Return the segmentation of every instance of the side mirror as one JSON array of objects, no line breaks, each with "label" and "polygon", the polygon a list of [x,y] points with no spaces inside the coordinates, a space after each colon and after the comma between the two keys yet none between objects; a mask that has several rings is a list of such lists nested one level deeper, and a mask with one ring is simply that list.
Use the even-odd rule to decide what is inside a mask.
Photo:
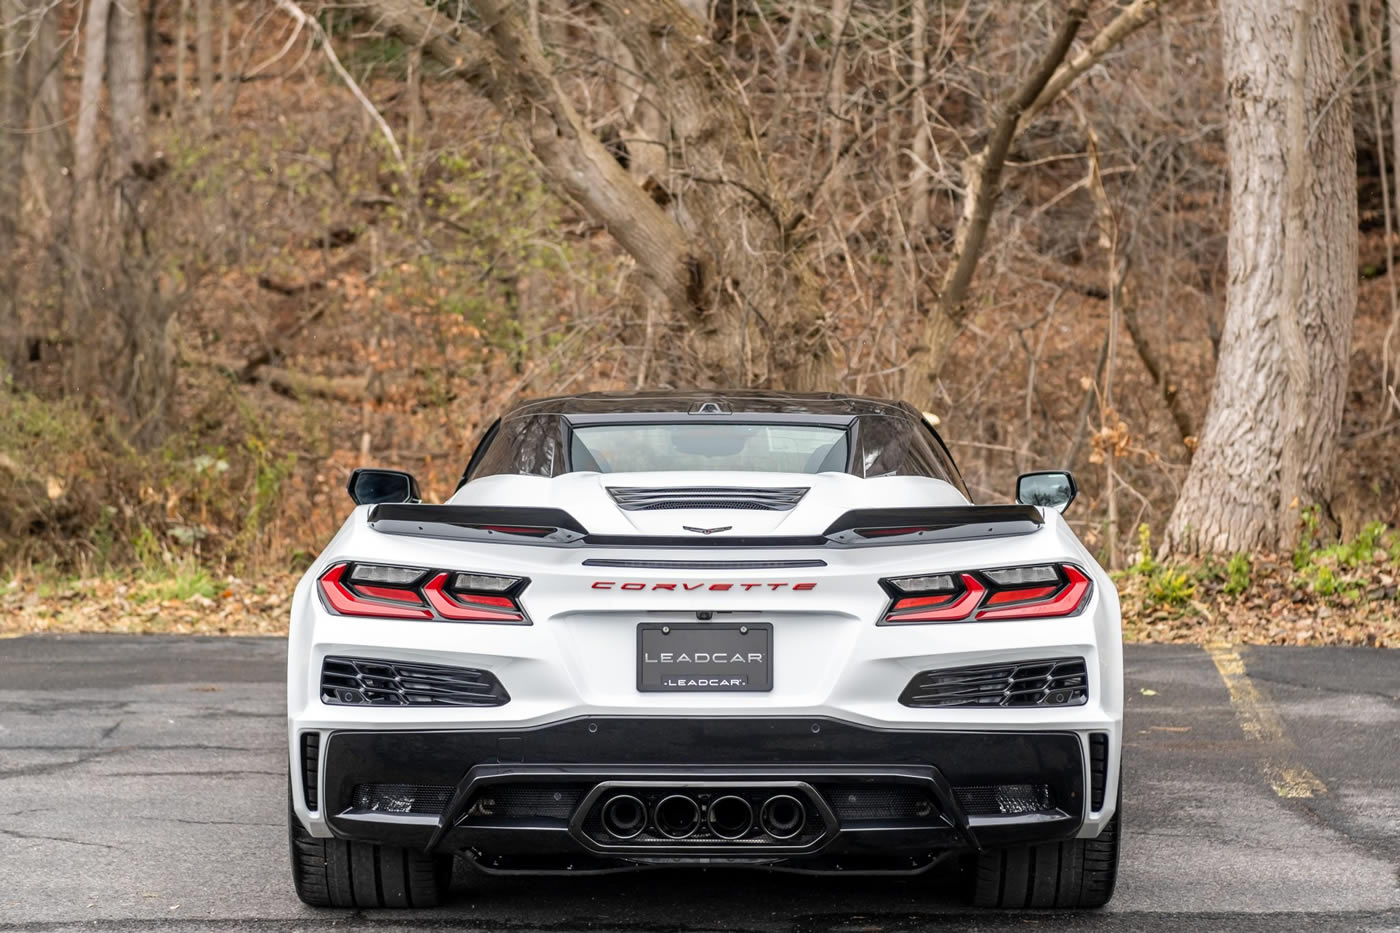
[{"label": "side mirror", "polygon": [[355,505],[389,503],[412,503],[421,501],[421,494],[415,478],[407,472],[395,470],[370,468],[359,468],[352,472],[347,484],[347,490]]},{"label": "side mirror", "polygon": [[1018,477],[1016,491],[1016,503],[1052,508],[1061,513],[1065,512],[1077,495],[1077,485],[1071,473],[1064,471],[1042,471],[1023,474]]}]

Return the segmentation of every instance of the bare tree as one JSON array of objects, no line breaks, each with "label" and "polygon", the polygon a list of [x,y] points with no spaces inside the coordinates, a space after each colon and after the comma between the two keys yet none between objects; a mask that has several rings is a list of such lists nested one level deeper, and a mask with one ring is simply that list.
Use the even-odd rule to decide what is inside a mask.
[{"label": "bare tree", "polygon": [[[1169,523],[1167,546],[1178,551],[1227,553],[1274,546],[1289,537],[1288,523],[1297,519],[1294,503],[1281,497],[1290,431],[1299,439],[1296,489],[1299,505],[1328,502],[1346,385],[1356,293],[1357,228],[1355,154],[1338,4],[1324,1],[1309,18],[1303,0],[1224,0],[1222,11],[1227,88],[1228,152],[1232,182],[1226,319],[1213,391],[1198,450]],[[1302,370],[1288,365],[1288,318],[1300,325],[1307,352]],[[1306,35],[1295,32],[1306,22]]]},{"label": "bare tree", "polygon": [[705,34],[703,24],[675,0],[601,1],[603,18],[649,81],[665,121],[661,136],[667,174],[643,187],[587,126],[553,72],[520,7],[497,0],[481,3],[482,33],[445,21],[410,0],[378,0],[372,9],[387,26],[472,82],[523,135],[547,178],[615,236],[685,329],[676,331],[694,341],[700,371],[690,377],[713,384],[759,382],[796,389],[828,386],[833,372],[818,287],[793,233],[801,218],[777,184],[729,66]]},{"label": "bare tree", "polygon": [[[22,24],[25,11],[23,0],[0,0],[0,256],[15,256],[19,241],[21,204],[29,93],[29,68],[25,56],[28,38]],[[7,262],[0,280],[0,334],[3,338],[0,358],[13,365],[19,358],[21,329],[17,263]]]},{"label": "bare tree", "polygon": [[965,301],[984,249],[991,220],[1000,196],[1004,168],[1018,134],[1112,48],[1157,16],[1168,0],[1135,0],[1122,10],[1075,55],[1069,54],[1089,10],[1090,0],[1071,0],[1052,38],[1029,73],[991,115],[984,146],[967,157],[963,166],[963,209],[955,233],[953,251],[938,294],[926,317],[916,351],[905,369],[903,395],[916,403],[928,399],[932,377],[936,376],[950,346],[965,325],[968,312]]}]

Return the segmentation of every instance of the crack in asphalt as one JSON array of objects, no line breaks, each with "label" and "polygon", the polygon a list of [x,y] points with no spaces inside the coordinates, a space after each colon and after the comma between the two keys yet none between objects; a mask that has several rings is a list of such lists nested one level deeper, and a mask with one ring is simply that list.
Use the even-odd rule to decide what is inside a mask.
[{"label": "crack in asphalt", "polygon": [[194,819],[166,816],[152,816],[138,815],[136,819],[155,822],[169,822],[193,825],[208,826],[225,826],[283,828],[287,825],[283,822],[274,823],[260,822],[249,820],[228,820]]},{"label": "crack in asphalt", "polygon": [[72,760],[39,765],[29,765],[18,768],[0,770],[0,781],[9,780],[17,778],[48,775],[64,771],[87,763],[114,753],[120,749],[114,748],[93,750]]},{"label": "crack in asphalt", "polygon": [[30,834],[15,830],[0,827],[0,835],[12,837],[24,840],[36,840],[49,841],[81,846],[101,848],[110,850],[121,851],[120,847],[102,843],[91,842],[64,837],[40,834]]},{"label": "crack in asphalt", "polygon": [[1254,680],[1270,684],[1290,687],[1303,690],[1349,696],[1363,696],[1377,698],[1392,704],[1400,705],[1400,695],[1391,695],[1373,691],[1335,687],[1320,683],[1311,684],[1297,682],[1280,677],[1256,673],[1251,671],[1249,676]]}]

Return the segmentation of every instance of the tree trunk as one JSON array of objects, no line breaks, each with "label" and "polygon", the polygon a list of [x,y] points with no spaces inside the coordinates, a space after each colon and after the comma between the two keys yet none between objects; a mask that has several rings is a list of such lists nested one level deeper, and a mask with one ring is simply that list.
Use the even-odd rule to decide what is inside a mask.
[{"label": "tree trunk", "polygon": [[112,0],[90,0],[84,23],[84,42],[83,65],[74,138],[74,176],[75,192],[72,221],[72,239],[76,254],[85,259],[92,245],[101,241],[99,203],[100,150],[98,146],[97,129],[101,108],[108,24]]},{"label": "tree trunk", "polygon": [[1311,364],[1305,344],[1301,317],[1304,271],[1307,258],[1305,231],[1306,187],[1310,176],[1307,151],[1308,121],[1306,96],[1308,31],[1311,23],[1313,0],[1295,0],[1287,78],[1288,84],[1285,129],[1287,137],[1282,285],[1278,313],[1279,334],[1287,378],[1283,401],[1283,443],[1281,452],[1277,534],[1280,551],[1291,551],[1296,547],[1298,524],[1303,495],[1302,480],[1308,400],[1313,395]]},{"label": "tree trunk", "polygon": [[1289,64],[1297,0],[1222,0],[1222,17],[1227,96],[1227,148],[1232,190],[1230,213],[1226,318],[1213,392],[1197,451],[1168,526],[1167,548],[1174,551],[1230,553],[1272,548],[1279,540],[1280,490],[1287,423],[1284,407],[1290,386],[1279,316],[1296,313],[1301,321],[1312,388],[1304,399],[1298,497],[1303,504],[1327,502],[1344,400],[1356,299],[1357,232],[1355,154],[1338,4],[1320,3],[1306,38],[1307,183],[1304,190],[1301,301],[1288,308],[1285,293],[1285,229],[1288,135],[1287,104],[1291,91]]},{"label": "tree trunk", "polygon": [[[1400,207],[1400,39],[1396,38],[1400,31],[1400,0],[1385,0],[1384,4],[1389,38],[1389,63],[1392,87],[1391,96],[1391,109],[1392,149],[1391,167],[1393,183],[1391,189],[1394,194],[1396,207]],[[1383,411],[1382,424],[1386,423],[1391,415],[1396,383],[1400,381],[1393,378],[1392,371],[1396,369],[1395,356],[1395,341],[1400,328],[1400,308],[1392,304],[1391,319],[1385,335],[1382,350],[1383,363],[1382,406]],[[1387,270],[1387,276],[1393,278],[1394,272],[1392,268]],[[1384,144],[1379,139],[1377,145]]]},{"label": "tree trunk", "polygon": [[63,105],[61,80],[63,48],[59,43],[58,22],[61,7],[48,4],[36,26],[29,55],[30,121],[31,126],[27,151],[26,177],[30,180],[33,209],[30,215],[32,240],[37,244],[47,245],[58,226],[68,215],[72,168],[72,142]]},{"label": "tree trunk", "polygon": [[916,89],[913,101],[913,129],[914,137],[911,148],[914,163],[909,183],[909,225],[915,236],[923,236],[929,223],[932,191],[932,179],[927,167],[931,156],[932,134],[924,85],[927,80],[927,66],[928,0],[914,0],[911,10],[911,50],[912,66],[910,78],[911,85]]},{"label": "tree trunk", "polygon": [[213,96],[213,25],[211,9],[211,0],[194,0],[195,16],[197,81],[199,91],[198,112],[202,121],[208,124],[212,114]]},{"label": "tree trunk", "polygon": [[25,12],[23,0],[0,0],[0,23],[12,24],[0,30],[0,256],[7,257],[0,275],[0,360],[13,369],[21,357],[21,335],[24,331],[19,286],[19,264],[13,260],[18,255],[24,172],[24,155],[27,133],[29,89],[28,30],[21,28],[20,21]]},{"label": "tree trunk", "polygon": [[[110,369],[116,393],[129,415],[131,438],[140,445],[149,446],[163,434],[172,372],[172,354],[167,335],[171,306],[160,298],[155,287],[156,265],[146,246],[142,213],[145,190],[156,173],[151,163],[146,117],[148,106],[145,59],[147,22],[137,0],[120,0],[112,6],[109,41],[108,78],[114,173],[114,206],[113,229],[119,232],[119,251],[113,271],[117,287],[111,299],[102,303],[116,319],[120,348]],[[213,97],[201,86],[201,110],[207,114]]]}]

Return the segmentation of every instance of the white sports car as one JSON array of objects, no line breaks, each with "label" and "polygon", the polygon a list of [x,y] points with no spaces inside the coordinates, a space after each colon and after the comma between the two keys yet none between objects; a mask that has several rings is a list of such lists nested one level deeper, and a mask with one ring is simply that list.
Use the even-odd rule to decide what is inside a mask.
[{"label": "white sports car", "polygon": [[568,874],[677,865],[749,867],[810,872],[915,874],[957,859],[973,903],[999,907],[1096,907],[1112,897],[1118,860],[1123,693],[1119,604],[1112,582],[1060,517],[1076,493],[1069,473],[1031,473],[1019,478],[1016,504],[973,505],[943,440],[910,405],[858,397],[746,392],[587,394],[529,402],[507,413],[487,431],[447,504],[422,504],[413,478],[394,470],[356,470],[349,483],[356,508],[295,589],[288,664],[291,859],[297,894],[310,905],[348,907],[428,906],[444,899],[454,854],[488,873]]}]

